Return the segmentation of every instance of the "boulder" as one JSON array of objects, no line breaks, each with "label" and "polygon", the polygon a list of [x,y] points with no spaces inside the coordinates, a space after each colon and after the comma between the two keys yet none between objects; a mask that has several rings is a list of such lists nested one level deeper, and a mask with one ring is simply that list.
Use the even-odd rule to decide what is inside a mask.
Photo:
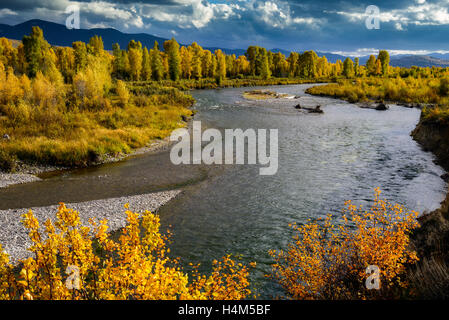
[{"label": "boulder", "polygon": [[295,109],[301,109],[301,105],[298,103],[299,104],[295,105]]},{"label": "boulder", "polygon": [[375,108],[375,110],[384,111],[389,109],[388,105],[386,105],[386,104],[382,102],[378,104]]},{"label": "boulder", "polygon": [[449,182],[449,173],[444,173],[446,174],[441,175],[441,177],[445,182]]}]

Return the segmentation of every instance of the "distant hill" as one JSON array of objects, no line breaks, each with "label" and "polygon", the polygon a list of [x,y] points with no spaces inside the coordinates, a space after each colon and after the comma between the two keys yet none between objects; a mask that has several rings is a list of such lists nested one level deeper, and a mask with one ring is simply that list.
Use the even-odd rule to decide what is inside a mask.
[{"label": "distant hill", "polygon": [[[154,41],[158,41],[162,50],[162,45],[167,39],[144,33],[137,33],[133,34],[125,33],[112,28],[74,29],[67,29],[65,25],[34,19],[12,26],[4,24],[0,24],[0,37],[4,37],[16,40],[22,40],[23,36],[30,33],[32,26],[39,26],[43,31],[45,37],[50,44],[57,46],[71,46],[73,42],[78,41],[88,42],[90,38],[96,35],[101,36],[106,50],[112,50],[113,43],[119,43],[121,48],[126,48],[130,40],[140,41],[142,45],[152,49]],[[391,66],[409,67],[414,66],[425,67],[438,66],[445,67],[449,66],[449,54],[432,53],[428,55],[403,55],[391,56]],[[347,57],[342,55],[316,51],[318,56],[326,56],[328,61],[334,63],[338,60],[344,61]],[[213,52],[217,49],[220,49],[227,54],[234,54],[238,56],[245,54],[245,49],[235,49],[212,47],[203,47]],[[271,52],[280,52],[288,57],[291,52],[280,48],[272,48]],[[361,56],[359,64],[364,65],[368,59],[368,56]]]},{"label": "distant hill", "polygon": [[427,55],[408,55],[404,56],[399,56],[401,57],[392,56],[390,60],[390,65],[397,67],[409,67],[413,66],[422,67],[430,67],[434,66],[439,67],[449,67],[449,61]]},{"label": "distant hill", "polygon": [[105,50],[111,50],[113,43],[119,43],[121,48],[126,48],[130,40],[133,39],[141,41],[143,45],[150,48],[154,46],[154,41],[158,41],[161,45],[166,39],[143,33],[135,34],[129,34],[123,33],[115,29],[109,28],[79,29],[67,29],[65,25],[35,19],[13,26],[0,24],[0,36],[12,39],[22,40],[24,35],[30,34],[32,26],[38,26],[43,30],[45,38],[50,44],[60,46],[71,46],[73,42],[78,41],[88,42],[91,37],[98,35],[102,37],[104,44]]},{"label": "distant hill", "polygon": [[[88,42],[90,38],[96,35],[101,36],[106,50],[112,50],[113,43],[118,43],[122,49],[127,47],[128,43],[132,40],[140,41],[142,45],[152,49],[156,40],[162,49],[162,45],[167,39],[144,33],[136,33],[134,34],[124,33],[112,28],[75,29],[67,29],[65,25],[50,22],[37,19],[33,19],[13,26],[0,24],[0,37],[4,37],[17,40],[22,40],[23,36],[30,34],[32,26],[38,26],[43,30],[46,40],[51,44],[57,46],[72,46],[72,42],[79,41]],[[236,54],[236,56],[244,54],[246,50],[240,49],[234,49],[220,48],[227,54]],[[205,48],[212,51],[212,52],[219,48]]]}]

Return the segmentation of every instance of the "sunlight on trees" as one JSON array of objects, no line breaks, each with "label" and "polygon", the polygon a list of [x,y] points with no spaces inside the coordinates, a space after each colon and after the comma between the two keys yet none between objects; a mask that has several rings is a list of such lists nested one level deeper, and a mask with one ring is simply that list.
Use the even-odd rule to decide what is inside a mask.
[{"label": "sunlight on trees", "polygon": [[[289,298],[296,299],[365,299],[385,297],[392,297],[398,288],[405,288],[408,284],[402,279],[407,264],[415,263],[418,259],[415,252],[409,249],[410,240],[409,235],[411,230],[418,227],[417,212],[407,210],[402,206],[395,204],[391,204],[380,198],[380,190],[376,189],[373,203],[369,208],[357,207],[350,201],[346,202],[342,219],[336,221],[330,214],[324,221],[314,222],[309,221],[306,225],[291,225],[295,231],[293,239],[286,250],[270,251],[271,256],[276,260],[273,266],[273,276],[284,288]],[[377,266],[380,270],[381,290],[368,290],[364,284],[367,277],[366,270],[369,265]]]}]

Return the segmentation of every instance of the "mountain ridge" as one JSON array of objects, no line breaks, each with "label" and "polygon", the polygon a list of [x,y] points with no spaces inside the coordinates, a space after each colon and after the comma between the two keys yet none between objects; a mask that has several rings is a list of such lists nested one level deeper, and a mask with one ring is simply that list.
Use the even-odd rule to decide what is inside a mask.
[{"label": "mountain ridge", "polygon": [[[161,49],[163,42],[168,39],[145,33],[125,33],[113,28],[72,29],[67,29],[65,25],[38,19],[33,19],[14,25],[0,24],[0,37],[4,37],[16,40],[21,40],[23,36],[29,34],[32,26],[38,26],[43,30],[45,38],[50,44],[58,46],[71,46],[73,42],[78,41],[88,42],[90,38],[96,35],[101,36],[106,50],[112,50],[113,43],[118,43],[121,48],[126,48],[130,40],[140,41],[142,45],[152,49],[155,41],[159,42]],[[391,55],[390,62],[391,66],[406,67],[416,66],[421,67],[430,67],[434,66],[441,67],[449,67],[449,54],[431,53],[427,55]],[[328,61],[334,63],[338,60],[344,61],[347,56],[326,52],[316,51],[317,55],[321,56],[325,55]],[[213,52],[217,49],[220,49],[227,54],[243,55],[246,50],[237,48],[235,49],[216,47],[203,47]],[[286,56],[290,55],[290,51],[279,48],[274,48],[269,51],[276,52],[280,52]],[[361,65],[365,64],[370,56],[361,56],[359,59]]]}]

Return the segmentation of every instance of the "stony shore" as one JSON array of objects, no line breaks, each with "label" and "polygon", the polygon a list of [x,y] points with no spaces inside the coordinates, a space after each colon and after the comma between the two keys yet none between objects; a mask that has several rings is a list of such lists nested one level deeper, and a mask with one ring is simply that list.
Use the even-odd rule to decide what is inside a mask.
[{"label": "stony shore", "polygon": [[[182,191],[178,190],[167,191],[126,197],[104,199],[65,205],[78,211],[83,224],[87,225],[90,218],[96,219],[97,222],[103,219],[108,219],[109,231],[115,231],[126,226],[126,218],[124,205],[129,203],[129,210],[136,212],[141,212],[148,210],[155,213],[159,208],[178,195]],[[31,209],[41,224],[48,219],[55,220],[58,205],[51,206],[41,207],[26,209],[20,209],[0,210],[0,242],[5,250],[10,256],[11,261],[15,262],[28,257],[32,254],[26,250],[31,244],[27,231],[21,223],[22,215]]]},{"label": "stony shore", "polygon": [[[66,170],[71,168],[58,166],[40,165],[32,165],[23,163],[19,163],[14,173],[8,173],[0,171],[0,188],[4,188],[13,185],[33,182],[41,180],[37,175],[48,172]],[[90,165],[98,165],[122,161],[130,157],[143,154],[150,153],[159,152],[167,149],[170,145],[169,137],[165,138],[166,139],[152,141],[146,146],[137,149],[128,154],[122,154],[114,156],[103,156],[100,160]]]}]

